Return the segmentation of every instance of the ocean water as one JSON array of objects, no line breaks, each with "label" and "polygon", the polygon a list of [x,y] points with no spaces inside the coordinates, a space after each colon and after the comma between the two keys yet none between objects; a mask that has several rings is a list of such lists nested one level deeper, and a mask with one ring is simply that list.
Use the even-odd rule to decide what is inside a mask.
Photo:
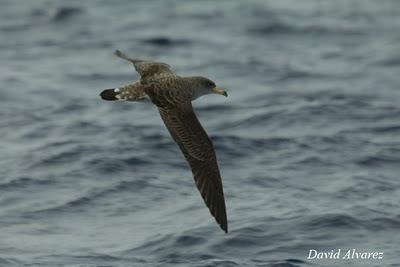
[{"label": "ocean water", "polygon": [[[400,266],[400,19],[400,2],[371,0],[189,1],[100,1],[0,0],[0,266],[246,266],[296,267],[304,266]],[[126,84],[139,78],[131,66],[112,55],[117,48],[134,57],[168,62],[180,75],[204,75],[228,90],[229,97],[205,96],[194,103],[198,117],[214,142],[223,179],[230,232],[225,235],[211,217],[195,187],[189,168],[165,128],[155,108],[146,104],[102,101],[98,95],[101,90]],[[322,252],[355,249],[359,252],[383,252],[383,259],[307,259],[310,249]]]}]

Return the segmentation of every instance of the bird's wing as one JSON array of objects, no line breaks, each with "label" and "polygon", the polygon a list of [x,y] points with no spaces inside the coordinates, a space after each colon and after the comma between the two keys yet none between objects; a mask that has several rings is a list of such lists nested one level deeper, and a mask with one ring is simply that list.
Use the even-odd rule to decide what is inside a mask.
[{"label": "bird's wing", "polygon": [[169,73],[172,74],[173,72],[168,64],[159,62],[155,62],[137,59],[134,59],[130,58],[120,51],[116,49],[115,54],[115,55],[132,63],[134,66],[136,70],[140,75],[142,79],[144,79],[153,76],[157,74],[165,73]]},{"label": "bird's wing", "polygon": [[228,231],[227,219],[225,203],[221,178],[212,142],[198,120],[194,112],[190,103],[173,107],[158,107],[161,116],[165,124],[171,135],[182,151],[190,166],[193,174],[196,185],[199,190],[204,201],[213,216],[222,229],[226,232]]}]

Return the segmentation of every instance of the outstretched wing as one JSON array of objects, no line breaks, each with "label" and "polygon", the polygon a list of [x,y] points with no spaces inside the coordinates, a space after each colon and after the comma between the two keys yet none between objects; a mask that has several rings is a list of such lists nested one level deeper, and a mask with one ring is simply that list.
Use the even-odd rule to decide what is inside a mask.
[{"label": "outstretched wing", "polygon": [[205,203],[209,209],[212,215],[223,230],[228,233],[226,209],[221,178],[214,149],[212,142],[198,120],[194,112],[190,103],[184,106],[166,107],[158,107],[160,114],[165,124],[171,135],[182,151],[191,168],[196,185]]},{"label": "outstretched wing", "polygon": [[157,74],[168,73],[173,74],[173,72],[168,64],[159,62],[155,62],[137,59],[134,59],[130,58],[120,51],[116,49],[115,54],[115,55],[132,63],[134,66],[136,70],[140,75],[142,79],[145,79],[149,77],[153,76]]}]

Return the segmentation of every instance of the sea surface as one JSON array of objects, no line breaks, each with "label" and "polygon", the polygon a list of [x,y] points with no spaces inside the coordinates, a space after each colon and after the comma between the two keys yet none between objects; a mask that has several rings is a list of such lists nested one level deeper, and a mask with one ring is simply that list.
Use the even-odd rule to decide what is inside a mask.
[{"label": "sea surface", "polygon": [[[84,267],[161,266],[222,267],[385,266],[400,267],[400,1],[357,0],[201,1],[127,1],[0,0],[0,266],[74,266]],[[226,235],[214,221],[195,187],[191,173],[177,146],[171,139],[154,106],[138,103],[101,101],[99,94],[103,89],[121,86],[139,79],[131,65],[112,55],[117,48],[133,57],[168,62],[180,75],[204,75],[228,90],[229,98],[214,95],[204,96],[194,103],[196,113],[214,143],[223,179],[230,232]],[[322,252],[355,250],[359,252],[383,252],[382,260],[340,259],[307,259],[310,249]]]}]

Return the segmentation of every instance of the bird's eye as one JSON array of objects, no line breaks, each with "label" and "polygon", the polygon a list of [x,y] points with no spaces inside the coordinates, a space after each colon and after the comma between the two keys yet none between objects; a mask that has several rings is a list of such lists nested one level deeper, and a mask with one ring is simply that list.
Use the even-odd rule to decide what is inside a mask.
[{"label": "bird's eye", "polygon": [[208,86],[210,87],[214,87],[215,86],[213,82],[208,82]]}]

